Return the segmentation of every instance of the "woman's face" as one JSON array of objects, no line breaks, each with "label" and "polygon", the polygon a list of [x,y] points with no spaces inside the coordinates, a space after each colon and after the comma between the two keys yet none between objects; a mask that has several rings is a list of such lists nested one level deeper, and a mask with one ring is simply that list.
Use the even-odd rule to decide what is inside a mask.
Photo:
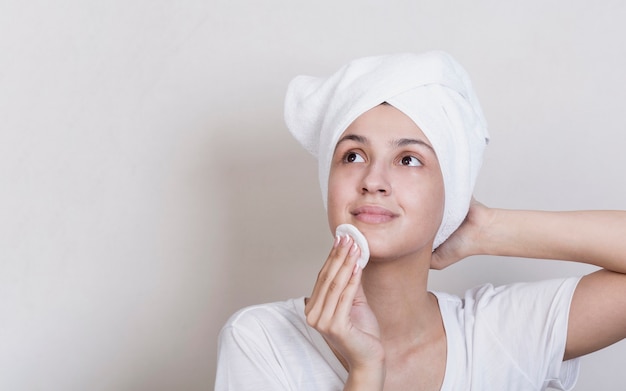
[{"label": "woman's face", "polygon": [[434,239],[442,220],[444,205],[444,190],[443,179],[437,157],[425,135],[411,119],[393,106],[384,104],[374,107],[357,118],[340,137],[334,153],[329,176],[328,199],[328,214],[330,227],[334,231],[339,224],[348,223],[355,225],[368,239],[372,259],[391,259],[419,253],[431,253]]}]

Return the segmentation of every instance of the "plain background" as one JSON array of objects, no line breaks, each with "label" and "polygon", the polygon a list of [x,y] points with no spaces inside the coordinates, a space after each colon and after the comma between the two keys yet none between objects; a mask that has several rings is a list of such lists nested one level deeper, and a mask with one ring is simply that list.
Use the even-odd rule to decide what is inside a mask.
[{"label": "plain background", "polygon": [[[296,1],[186,0],[31,1],[1,0],[0,15],[0,390],[206,390],[213,389],[218,331],[230,314],[245,305],[307,295],[332,243],[317,184],[316,163],[289,135],[282,120],[283,97],[288,81],[297,74],[327,75],[354,57],[402,51],[448,50],[468,69],[488,119],[492,138],[476,191],[477,198],[491,206],[534,209],[626,209],[625,155],[626,50],[625,1],[431,1],[397,0]],[[432,289],[460,292],[482,282],[504,283],[586,273],[594,268],[551,261],[475,257],[431,276]],[[578,390],[620,390],[626,382],[626,342],[584,358]]]}]

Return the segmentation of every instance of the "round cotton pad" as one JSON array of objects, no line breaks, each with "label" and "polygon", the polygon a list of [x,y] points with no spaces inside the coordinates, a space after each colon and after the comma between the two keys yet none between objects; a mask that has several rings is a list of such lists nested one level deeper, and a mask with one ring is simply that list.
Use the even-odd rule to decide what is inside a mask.
[{"label": "round cotton pad", "polygon": [[365,237],[356,227],[350,224],[342,224],[337,227],[336,232],[336,236],[341,236],[348,235],[353,238],[354,241],[360,249],[360,256],[356,263],[363,269],[367,265],[370,255],[367,239]]}]

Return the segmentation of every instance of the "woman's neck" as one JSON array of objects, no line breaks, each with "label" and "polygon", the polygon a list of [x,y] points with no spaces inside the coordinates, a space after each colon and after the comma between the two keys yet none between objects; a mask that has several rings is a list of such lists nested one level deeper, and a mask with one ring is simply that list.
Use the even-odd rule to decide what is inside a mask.
[{"label": "woman's neck", "polygon": [[404,259],[379,261],[371,260],[367,267],[363,270],[362,283],[369,304],[376,316],[381,329],[382,338],[389,343],[406,343],[412,341],[417,343],[421,341],[430,339],[441,331],[441,317],[436,297],[428,291],[427,286],[430,261],[430,253],[418,259]]}]

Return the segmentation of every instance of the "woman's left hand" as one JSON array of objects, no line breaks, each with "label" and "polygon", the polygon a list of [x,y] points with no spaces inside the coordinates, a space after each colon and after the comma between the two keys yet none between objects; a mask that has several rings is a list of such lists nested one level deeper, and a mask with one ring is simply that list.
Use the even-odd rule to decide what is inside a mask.
[{"label": "woman's left hand", "polygon": [[467,216],[459,228],[433,252],[431,262],[430,269],[441,270],[471,255],[476,255],[481,253],[480,249],[484,228],[493,221],[495,210],[489,208],[472,198]]}]

